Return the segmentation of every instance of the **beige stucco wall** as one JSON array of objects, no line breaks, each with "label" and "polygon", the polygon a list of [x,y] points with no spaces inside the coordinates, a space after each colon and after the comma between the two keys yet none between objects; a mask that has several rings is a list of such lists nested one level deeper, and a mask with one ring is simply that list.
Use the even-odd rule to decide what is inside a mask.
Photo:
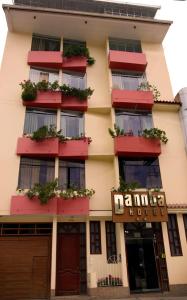
[{"label": "beige stucco wall", "polygon": [[184,140],[182,131],[178,112],[176,110],[172,110],[171,107],[167,107],[167,111],[163,108],[157,109],[156,105],[154,110],[153,115],[154,126],[166,131],[166,134],[168,138],[167,144],[162,144],[161,148],[162,152],[159,158],[160,166],[163,188],[166,193],[166,199],[168,204],[181,203],[187,203],[187,192],[186,188],[187,176],[187,156],[186,156]]},{"label": "beige stucco wall", "polygon": [[161,97],[160,98],[164,100],[172,100],[173,96],[171,84],[166,64],[163,48],[161,44],[142,43],[142,49],[143,53],[145,53],[148,64],[147,63],[146,74],[147,80],[148,80],[150,84],[155,85],[160,92],[161,93]]},{"label": "beige stucco wall", "polygon": [[162,223],[163,235],[165,248],[167,265],[168,270],[169,282],[171,285],[180,284],[187,284],[187,249],[186,242],[187,244],[184,228],[184,226],[182,214],[177,214],[177,218],[180,236],[182,251],[182,256],[171,256],[170,248],[169,243],[168,236],[167,227],[166,223]]},{"label": "beige stucco wall", "polygon": [[8,33],[3,60],[2,63],[0,75],[0,117],[1,139],[3,147],[1,147],[1,153],[0,162],[2,173],[1,172],[2,178],[0,184],[0,193],[1,197],[0,206],[0,214],[9,214],[10,198],[15,192],[18,181],[19,159],[20,158],[15,155],[17,142],[17,138],[23,134],[23,128],[25,111],[20,98],[21,90],[19,84],[23,80],[28,78],[29,72],[29,68],[26,62],[27,60],[27,54],[30,49],[31,41],[31,35],[27,35],[15,33]]}]

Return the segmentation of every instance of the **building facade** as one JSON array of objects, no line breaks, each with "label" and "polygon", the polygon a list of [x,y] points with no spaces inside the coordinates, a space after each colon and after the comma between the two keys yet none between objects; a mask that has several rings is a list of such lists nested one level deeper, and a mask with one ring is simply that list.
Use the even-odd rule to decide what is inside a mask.
[{"label": "building facade", "polygon": [[184,139],[180,116],[181,101],[174,100],[162,46],[162,42],[171,24],[169,21],[155,19],[157,7],[88,0],[39,1],[15,0],[13,5],[3,5],[8,25],[8,31],[0,75],[1,164],[2,175],[1,186],[0,218],[0,299],[15,299],[15,295],[20,299],[52,299],[56,296],[86,294],[107,297],[124,297],[134,293],[156,292],[187,295],[187,163]]}]

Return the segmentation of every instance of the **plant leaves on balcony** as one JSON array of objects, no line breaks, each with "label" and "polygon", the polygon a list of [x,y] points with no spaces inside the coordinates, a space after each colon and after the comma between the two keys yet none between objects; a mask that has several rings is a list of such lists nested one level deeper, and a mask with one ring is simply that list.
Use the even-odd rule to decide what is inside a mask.
[{"label": "plant leaves on balcony", "polygon": [[128,183],[124,181],[122,177],[120,177],[119,180],[119,187],[117,189],[113,187],[111,191],[114,192],[121,192],[119,193],[129,192],[134,190],[138,188],[140,188],[140,186],[138,182],[134,182]]},{"label": "plant leaves on balcony", "polygon": [[93,65],[95,63],[95,59],[94,58],[90,56],[89,50],[86,46],[82,45],[67,45],[66,47],[65,45],[63,52],[63,56],[69,58],[76,56],[85,57],[87,58],[87,61],[88,65]]},{"label": "plant leaves on balcony", "polygon": [[65,84],[61,85],[59,85],[58,81],[53,81],[55,82],[51,83],[45,80],[40,81],[36,84],[32,82],[29,80],[24,80],[24,81],[20,83],[22,90],[22,100],[27,101],[33,101],[36,99],[37,95],[37,91],[61,91],[64,95],[77,98],[80,100],[85,100],[90,97],[93,93],[93,91],[90,87],[86,89],[80,89],[73,87],[71,87]]}]

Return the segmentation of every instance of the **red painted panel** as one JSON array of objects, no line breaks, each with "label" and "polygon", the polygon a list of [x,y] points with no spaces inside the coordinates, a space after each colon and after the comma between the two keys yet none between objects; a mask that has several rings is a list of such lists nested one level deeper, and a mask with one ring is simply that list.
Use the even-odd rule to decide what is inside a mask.
[{"label": "red painted panel", "polygon": [[32,66],[46,67],[51,68],[55,68],[60,69],[62,66],[63,61],[62,52],[58,51],[29,51],[28,56],[28,64]]},{"label": "red painted panel", "polygon": [[151,110],[154,103],[153,94],[151,91],[146,91],[126,90],[114,90],[116,89],[112,90],[112,105],[113,107],[130,108],[142,109]]},{"label": "red painted panel", "polygon": [[87,111],[88,106],[87,104],[87,100],[79,100],[78,98],[69,96],[62,95],[62,99],[61,108],[63,109],[67,109],[81,111]]},{"label": "red painted panel", "polygon": [[58,214],[63,215],[67,215],[65,216],[72,215],[88,215],[89,213],[89,198],[87,197],[78,197],[80,198],[67,199],[59,198],[58,201]]},{"label": "red painted panel", "polygon": [[144,72],[146,68],[147,63],[146,59],[145,54],[141,53],[129,52],[122,51],[110,50],[109,55],[109,67],[112,69],[122,69],[131,70],[140,71]]},{"label": "red painted panel", "polygon": [[86,139],[78,140],[71,140],[61,143],[60,141],[59,146],[59,152],[58,156],[61,158],[66,158],[83,159],[87,159],[88,157],[88,139],[84,138]]},{"label": "red painted panel", "polygon": [[155,157],[159,156],[161,152],[161,148],[160,141],[157,139],[150,139],[142,137],[134,136],[119,136],[114,139],[114,145],[115,155],[119,156],[136,157]]},{"label": "red painted panel", "polygon": [[37,157],[37,156],[44,157],[53,157],[58,156],[59,146],[59,142],[57,138],[54,138],[46,139],[42,141],[38,142],[34,141],[29,138],[22,137],[24,138],[18,138],[17,151],[17,155]]},{"label": "red painted panel", "polygon": [[80,57],[74,56],[76,57],[69,57],[71,58],[64,57],[63,60],[62,69],[67,70],[71,70],[83,72],[86,72],[87,62],[87,61],[86,57]]},{"label": "red painted panel", "polygon": [[28,107],[36,107],[53,108],[60,108],[61,106],[62,93],[59,91],[38,91],[37,94],[37,98],[33,101],[23,101],[23,105],[27,106]]},{"label": "red painted panel", "polygon": [[57,210],[57,198],[54,198],[50,199],[48,203],[46,204],[41,205],[39,200],[36,197],[32,199],[30,199],[26,196],[22,195],[16,195],[18,196],[13,196],[11,197],[11,201],[10,214],[13,215],[39,215],[37,214],[47,215],[56,214]]}]

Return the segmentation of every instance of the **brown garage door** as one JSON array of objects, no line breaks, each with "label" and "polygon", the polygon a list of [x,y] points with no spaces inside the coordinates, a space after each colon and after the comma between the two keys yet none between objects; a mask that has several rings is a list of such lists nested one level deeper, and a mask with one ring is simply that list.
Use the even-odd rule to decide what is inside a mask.
[{"label": "brown garage door", "polygon": [[17,237],[0,237],[0,300],[31,299],[47,299],[49,296],[50,268],[50,258],[51,238],[48,236],[30,236],[26,237],[21,236]]}]

